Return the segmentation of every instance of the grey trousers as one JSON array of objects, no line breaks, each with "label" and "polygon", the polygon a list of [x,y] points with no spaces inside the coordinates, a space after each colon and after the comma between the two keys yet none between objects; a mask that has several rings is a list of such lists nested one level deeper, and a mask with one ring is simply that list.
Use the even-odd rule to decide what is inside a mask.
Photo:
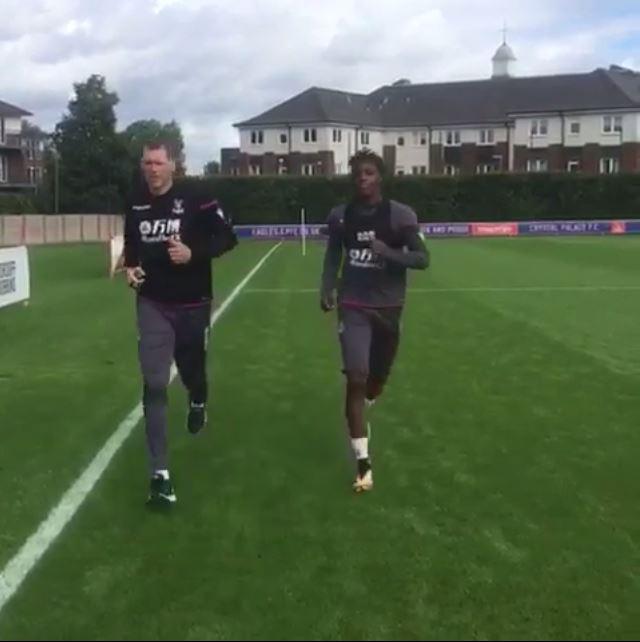
[{"label": "grey trousers", "polygon": [[137,300],[138,344],[139,361],[143,379],[143,402],[147,443],[151,473],[168,468],[167,432],[168,428],[167,409],[168,396],[167,389],[169,383],[171,366],[174,360],[183,383],[188,390],[190,401],[196,403],[206,403],[208,395],[206,364],[206,353],[211,311],[211,303],[190,307],[160,303],[139,296]]}]

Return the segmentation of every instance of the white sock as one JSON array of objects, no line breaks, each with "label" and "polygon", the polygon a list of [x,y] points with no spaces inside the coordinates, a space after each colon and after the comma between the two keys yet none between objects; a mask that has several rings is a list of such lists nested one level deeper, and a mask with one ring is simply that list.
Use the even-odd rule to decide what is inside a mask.
[{"label": "white sock", "polygon": [[169,480],[169,471],[165,469],[161,470],[156,470],[154,473],[154,477],[161,477],[165,480]]},{"label": "white sock", "polygon": [[368,459],[369,455],[368,450],[368,437],[361,438],[351,439],[352,446],[356,459],[360,460],[363,459]]}]

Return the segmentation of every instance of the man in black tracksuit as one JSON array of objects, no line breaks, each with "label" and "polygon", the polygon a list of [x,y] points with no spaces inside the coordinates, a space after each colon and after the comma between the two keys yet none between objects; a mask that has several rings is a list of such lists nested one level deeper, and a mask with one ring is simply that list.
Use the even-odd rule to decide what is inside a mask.
[{"label": "man in black tracksuit", "polygon": [[125,221],[125,262],[128,284],[137,290],[137,311],[139,342],[139,360],[144,382],[143,403],[151,473],[150,502],[175,503],[176,496],[169,476],[167,446],[167,394],[171,365],[174,360],[181,378],[189,394],[188,430],[195,435],[205,426],[207,394],[206,351],[212,304],[211,259],[233,248],[238,242],[216,200],[198,197],[186,187],[174,185],[175,162],[169,143],[159,142],[144,147],[142,165],[146,186],[133,196]]}]

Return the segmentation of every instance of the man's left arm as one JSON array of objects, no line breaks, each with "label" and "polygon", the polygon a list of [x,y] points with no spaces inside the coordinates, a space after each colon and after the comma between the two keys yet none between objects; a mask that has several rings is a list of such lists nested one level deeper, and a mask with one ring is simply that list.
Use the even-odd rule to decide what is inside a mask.
[{"label": "man's left arm", "polygon": [[217,201],[213,200],[196,206],[198,210],[198,216],[205,217],[202,227],[202,233],[193,239],[188,245],[192,260],[203,260],[216,258],[233,249],[239,243],[231,226],[227,221]]},{"label": "man's left arm", "polygon": [[403,268],[423,270],[429,266],[430,256],[420,233],[416,214],[408,208],[399,214],[397,222],[397,234],[403,247],[396,249],[390,247],[380,240],[374,240],[371,245],[372,251],[392,263]]}]

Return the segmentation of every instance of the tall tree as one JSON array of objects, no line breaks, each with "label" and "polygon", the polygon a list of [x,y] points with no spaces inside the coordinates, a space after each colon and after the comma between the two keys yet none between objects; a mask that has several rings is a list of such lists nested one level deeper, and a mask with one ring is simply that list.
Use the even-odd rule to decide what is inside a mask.
[{"label": "tall tree", "polygon": [[181,176],[185,175],[184,142],[180,126],[174,119],[166,124],[154,119],[134,121],[122,132],[122,138],[127,148],[132,163],[136,167],[141,156],[144,144],[152,140],[163,139],[172,145],[176,158],[176,175]]},{"label": "tall tree", "polygon": [[91,75],[86,82],[74,84],[75,96],[69,101],[68,110],[56,127],[53,139],[59,157],[60,203],[62,212],[113,212],[121,210],[124,194],[128,192],[130,177],[126,148],[121,138],[116,132],[116,122],[115,107],[119,101],[117,94],[107,90],[105,78],[98,75]]},{"label": "tall tree", "polygon": [[220,162],[213,160],[206,163],[204,167],[204,176],[208,177],[213,176],[219,175],[221,171]]}]

